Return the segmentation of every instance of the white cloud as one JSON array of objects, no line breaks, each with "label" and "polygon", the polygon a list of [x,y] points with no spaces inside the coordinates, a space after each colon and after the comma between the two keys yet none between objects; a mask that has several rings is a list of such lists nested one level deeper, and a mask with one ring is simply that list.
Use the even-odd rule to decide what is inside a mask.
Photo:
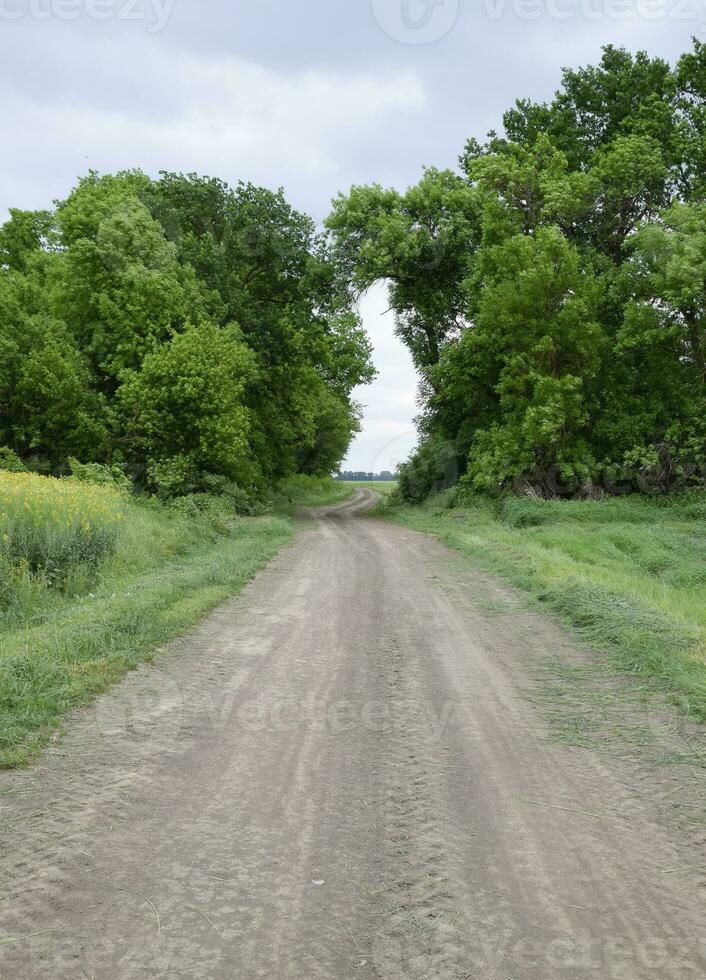
[{"label": "white cloud", "polygon": [[[50,91],[45,98],[21,98],[6,87],[0,102],[4,120],[14,132],[12,158],[0,165],[3,190],[21,190],[25,181],[20,160],[41,161],[50,146],[55,175],[62,179],[62,187],[51,187],[49,198],[65,193],[90,166],[101,171],[140,167],[150,172],[165,169],[195,171],[278,186],[286,173],[287,182],[318,181],[325,175],[332,194],[343,161],[341,150],[397,113],[418,113],[426,106],[426,92],[415,73],[407,71],[340,72],[308,69],[287,75],[240,58],[202,60],[180,53],[176,64],[175,52],[152,47],[150,60],[137,60],[129,81],[131,94],[139,89],[139,73],[144,70],[146,86],[154,86],[155,79],[169,77],[173,84],[164,96],[163,112],[136,113],[131,97],[123,102],[96,91],[92,104],[85,93],[78,99],[54,100]],[[1,205],[35,206],[49,201],[23,201],[21,197],[1,201]],[[116,52],[106,45],[105,57],[114,59]],[[146,100],[154,100],[154,88]]]},{"label": "white cloud", "polygon": [[177,115],[159,120],[137,119],[124,112],[62,110],[52,115],[52,136],[70,143],[88,138],[114,157],[126,154],[156,160],[181,161],[183,166],[217,173],[238,168],[257,173],[275,169],[281,171],[283,158],[293,174],[318,175],[337,169],[337,144],[341,136],[377,122],[388,113],[404,110],[424,108],[424,91],[413,75],[406,74],[389,77],[343,76],[311,71],[288,77],[236,59],[215,65],[193,60],[182,65],[180,74],[186,97]]}]

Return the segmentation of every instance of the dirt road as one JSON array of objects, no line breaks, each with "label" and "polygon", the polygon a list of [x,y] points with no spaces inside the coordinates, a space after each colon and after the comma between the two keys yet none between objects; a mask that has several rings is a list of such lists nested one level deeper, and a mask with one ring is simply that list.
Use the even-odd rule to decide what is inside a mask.
[{"label": "dirt road", "polygon": [[3,878],[0,899],[0,977],[93,978],[463,978],[510,980],[685,978],[706,976],[703,823],[679,823],[664,802],[685,794],[683,773],[549,741],[542,713],[528,697],[546,653],[574,657],[570,643],[556,627],[525,611],[496,616],[473,602],[474,578],[461,583],[442,545],[396,526],[359,517],[372,495],[365,490],[355,502],[317,513],[287,550],[240,596],[171,648],[156,667],[143,667],[71,724],[70,734],[33,771],[0,777],[0,836]]}]

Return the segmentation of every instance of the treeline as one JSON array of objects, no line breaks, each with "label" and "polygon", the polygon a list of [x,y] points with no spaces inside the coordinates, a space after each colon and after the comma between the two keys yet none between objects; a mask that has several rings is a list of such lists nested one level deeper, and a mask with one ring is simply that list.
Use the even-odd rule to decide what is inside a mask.
[{"label": "treeline", "polygon": [[257,495],[264,486],[293,474],[329,474],[338,467],[360,422],[351,395],[352,388],[371,379],[370,347],[324,243],[309,218],[292,209],[281,194],[244,184],[231,188],[219,180],[165,173],[156,181],[137,171],[110,176],[91,174],[53,211],[31,212],[15,210],[0,231],[0,445],[5,466],[61,475],[70,460],[109,465],[141,487],[167,496],[228,486],[245,496]]},{"label": "treeline", "polygon": [[563,71],[562,85],[550,105],[521,100],[504,115],[502,136],[491,131],[486,142],[468,141],[457,172],[429,169],[406,194],[366,185],[337,198],[328,226],[353,293],[387,279],[399,334],[409,348],[420,373],[423,404],[421,448],[401,470],[401,492],[415,500],[459,478],[471,488],[493,492],[515,485],[545,495],[574,495],[638,489],[665,490],[704,483],[706,460],[706,46],[699,41],[675,64],[607,46],[598,66]]},{"label": "treeline", "polygon": [[383,471],[379,473],[360,471],[343,471],[338,475],[337,479],[345,482],[392,482],[396,480],[395,474],[390,471]]}]

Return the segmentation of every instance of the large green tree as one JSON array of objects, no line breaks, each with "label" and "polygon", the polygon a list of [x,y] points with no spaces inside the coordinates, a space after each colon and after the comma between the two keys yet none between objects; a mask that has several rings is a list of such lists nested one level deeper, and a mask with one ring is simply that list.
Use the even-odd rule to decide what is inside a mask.
[{"label": "large green tree", "polygon": [[137,370],[126,375],[119,392],[117,403],[122,417],[122,430],[128,458],[143,460],[150,482],[168,490],[196,489],[203,474],[221,475],[247,486],[255,477],[250,443],[251,418],[242,396],[256,378],[255,356],[245,344],[238,328],[221,329],[206,321],[196,326],[191,325],[148,353]]},{"label": "large green tree", "polygon": [[526,483],[543,493],[572,493],[596,486],[668,488],[703,478],[706,443],[704,419],[704,218],[706,122],[706,47],[697,41],[675,66],[643,54],[607,46],[598,65],[565,70],[555,99],[544,105],[521,99],[504,116],[504,132],[466,143],[458,173],[426,170],[417,186],[403,193],[375,186],[357,187],[335,201],[328,228],[351,290],[361,290],[377,280],[387,280],[399,331],[420,370],[422,446],[401,472],[402,491],[413,500],[461,475],[475,487],[491,490]]},{"label": "large green tree", "polygon": [[[350,411],[349,399],[353,388],[372,379],[369,342],[345,293],[341,291],[334,261],[316,235],[312,220],[291,208],[281,191],[274,192],[243,183],[232,189],[221,181],[189,175],[165,174],[145,190],[143,198],[177,250],[180,260],[195,269],[205,294],[210,314],[217,322],[236,322],[257,359],[258,381],[244,394],[253,419],[253,439],[261,466],[268,477],[278,478],[296,470],[301,459],[320,460],[321,473],[336,467],[355,428],[355,413]],[[319,415],[331,413],[331,390],[336,391],[349,430],[336,459],[317,453],[319,434],[325,429],[315,421]]]},{"label": "large green tree", "polygon": [[23,459],[48,470],[61,469],[68,459],[124,464],[148,488],[197,489],[214,476],[238,482],[248,489],[296,472],[329,473],[337,468],[359,423],[351,392],[373,376],[368,342],[333,255],[317,234],[310,219],[291,208],[281,193],[242,184],[233,189],[216,179],[167,174],[156,180],[134,171],[104,177],[91,172],[53,212],[14,212],[0,231],[0,440]]}]

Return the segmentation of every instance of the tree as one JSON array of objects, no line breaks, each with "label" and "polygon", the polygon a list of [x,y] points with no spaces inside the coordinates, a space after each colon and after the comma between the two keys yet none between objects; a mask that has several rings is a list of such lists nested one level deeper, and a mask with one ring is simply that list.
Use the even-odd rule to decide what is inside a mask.
[{"label": "tree", "polygon": [[135,178],[129,175],[121,179],[91,176],[84,180],[57,212],[65,252],[60,263],[54,264],[50,299],[55,313],[68,324],[80,348],[90,360],[100,388],[113,395],[124,371],[137,368],[154,345],[168,340],[173,332],[182,329],[188,318],[200,314],[200,299],[191,269],[179,267],[175,246],[167,241],[162,228],[135,194]]},{"label": "tree", "polygon": [[290,208],[282,193],[242,184],[233,190],[217,179],[165,174],[155,182],[137,170],[114,175],[89,174],[53,212],[14,212],[0,231],[0,340],[0,392],[4,398],[0,437],[24,459],[50,470],[62,469],[70,455],[85,463],[129,464],[137,480],[151,487],[181,491],[202,484],[209,475],[253,485],[299,472],[329,472],[338,466],[359,423],[351,390],[371,379],[370,346],[329,251],[315,234],[312,220]]},{"label": "tree", "polygon": [[571,493],[598,481],[608,488],[669,488],[703,476],[706,453],[704,397],[704,283],[706,279],[703,201],[706,134],[706,46],[697,41],[673,69],[665,61],[607,46],[598,65],[563,71],[561,88],[547,105],[521,99],[504,115],[504,134],[489,133],[486,143],[469,140],[460,160],[460,173],[425,171],[418,185],[404,194],[361,186],[336,200],[328,226],[353,292],[387,278],[398,331],[407,344],[420,371],[422,444],[400,471],[400,489],[410,499],[417,499],[461,476],[477,489],[497,491],[524,482],[547,494]]},{"label": "tree", "polygon": [[14,272],[0,275],[0,445],[7,445],[25,459],[33,457],[57,467],[73,455],[102,454],[106,452],[108,433],[105,421],[105,407],[99,395],[92,387],[89,367],[63,322],[43,312],[42,294],[30,277]]},{"label": "tree", "polygon": [[478,196],[468,184],[451,171],[426,170],[420,183],[403,195],[379,186],[353,188],[347,197],[338,196],[326,224],[334,242],[334,252],[355,293],[359,294],[380,279],[390,283],[390,302],[397,316],[397,332],[409,348],[417,367],[423,371],[438,362],[442,348],[461,329],[465,303],[462,284],[469,271],[480,236]]},{"label": "tree", "polygon": [[[296,471],[300,459],[313,459],[318,430],[314,418],[331,412],[330,387],[335,389],[346,405],[338,420],[347,419],[346,447],[357,424],[348,399],[354,387],[371,379],[370,345],[350,304],[340,293],[333,260],[316,237],[312,220],[291,208],[281,191],[273,192],[242,183],[233,190],[221,181],[189,175],[164,174],[142,194],[145,201],[165,229],[181,260],[192,265],[204,287],[210,314],[219,322],[237,322],[249,347],[257,354],[258,383],[247,391],[246,400],[253,419],[253,443],[263,472],[274,480]],[[321,403],[314,408],[314,395]]]},{"label": "tree", "polygon": [[190,325],[166,343],[146,355],[139,370],[130,373],[119,389],[117,402],[124,422],[124,445],[128,460],[137,465],[144,461],[148,484],[174,491],[194,489],[203,473],[221,474],[248,487],[259,476],[251,458],[249,439],[251,424],[250,414],[244,403],[244,393],[256,376],[255,358],[245,344],[237,328],[220,329],[210,322],[197,325]]},{"label": "tree", "polygon": [[49,211],[26,211],[10,208],[10,220],[0,227],[0,268],[12,271],[26,273],[29,260],[51,244],[54,239],[52,216]]},{"label": "tree", "polygon": [[625,391],[635,409],[616,418],[612,412],[605,421],[612,426],[611,435],[622,455],[622,463],[633,461],[641,471],[641,478],[668,485],[670,481],[701,480],[706,472],[706,205],[674,203],[658,224],[644,223],[633,239],[626,276],[632,291],[616,346],[623,360],[630,366],[630,387]]}]

